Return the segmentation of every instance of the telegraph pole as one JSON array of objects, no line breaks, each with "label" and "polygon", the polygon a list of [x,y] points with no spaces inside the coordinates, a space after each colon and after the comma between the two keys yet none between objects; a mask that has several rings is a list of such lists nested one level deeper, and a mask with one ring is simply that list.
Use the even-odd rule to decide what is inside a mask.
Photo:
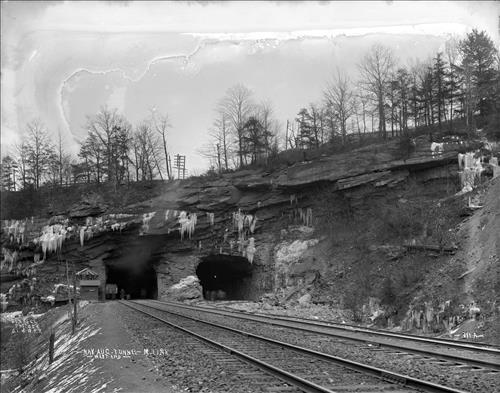
[{"label": "telegraph pole", "polygon": [[178,179],[184,179],[185,177],[186,170],[185,166],[186,156],[177,154],[174,158],[174,169],[177,169],[178,175]]}]

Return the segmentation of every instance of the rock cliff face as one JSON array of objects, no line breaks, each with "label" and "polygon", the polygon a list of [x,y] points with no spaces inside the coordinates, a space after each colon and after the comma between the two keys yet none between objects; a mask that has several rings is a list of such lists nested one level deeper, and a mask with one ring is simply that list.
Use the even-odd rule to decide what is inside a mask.
[{"label": "rock cliff face", "polygon": [[[326,235],[315,226],[329,215],[332,219],[353,209],[363,209],[369,199],[383,198],[389,193],[395,198],[409,180],[422,183],[446,179],[457,192],[457,153],[468,149],[466,143],[453,138],[433,150],[427,137],[419,137],[403,147],[399,141],[365,147],[350,152],[299,163],[271,173],[264,170],[239,171],[216,178],[194,178],[168,183],[159,196],[126,206],[118,211],[103,203],[83,203],[61,212],[51,221],[71,227],[61,251],[48,255],[44,263],[33,263],[42,259],[40,248],[32,241],[48,221],[25,222],[32,235],[19,242],[10,238],[5,230],[3,244],[6,250],[20,249],[16,262],[19,272],[33,269],[44,277],[34,286],[46,293],[53,284],[65,281],[65,261],[76,270],[89,266],[101,276],[103,294],[105,282],[124,279],[124,275],[152,267],[156,275],[156,295],[162,299],[172,293],[170,287],[186,277],[195,275],[201,259],[209,255],[233,256],[246,258],[252,263],[252,274],[240,277],[245,299],[255,299],[267,292],[281,293],[283,298],[306,295],[319,282],[322,275],[335,269],[342,275],[342,269],[333,263],[342,259],[332,254],[325,241]],[[325,197],[330,204],[332,211],[325,211]],[[152,284],[145,279],[143,286]],[[2,293],[8,288],[2,284]]]}]

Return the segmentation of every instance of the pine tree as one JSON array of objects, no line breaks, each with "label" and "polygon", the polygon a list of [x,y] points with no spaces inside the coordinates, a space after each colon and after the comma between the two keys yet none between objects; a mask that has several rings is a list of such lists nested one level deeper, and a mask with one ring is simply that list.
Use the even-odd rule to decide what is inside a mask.
[{"label": "pine tree", "polygon": [[1,189],[8,191],[16,191],[16,179],[18,168],[16,161],[8,155],[4,157],[3,156],[0,167],[1,181]]},{"label": "pine tree", "polygon": [[493,42],[486,32],[474,29],[465,39],[461,41],[459,47],[462,58],[461,66],[462,70],[470,80],[467,88],[473,91],[468,93],[473,100],[470,110],[473,111],[479,109],[482,118],[493,110],[495,97],[495,87],[496,73],[495,69],[496,63],[496,58],[498,51]]},{"label": "pine tree", "polygon": [[432,97],[433,107],[435,107],[437,112],[437,118],[439,126],[439,129],[442,129],[442,122],[443,116],[446,121],[445,100],[447,96],[446,85],[446,63],[443,61],[441,52],[439,52],[434,59],[432,78]]}]

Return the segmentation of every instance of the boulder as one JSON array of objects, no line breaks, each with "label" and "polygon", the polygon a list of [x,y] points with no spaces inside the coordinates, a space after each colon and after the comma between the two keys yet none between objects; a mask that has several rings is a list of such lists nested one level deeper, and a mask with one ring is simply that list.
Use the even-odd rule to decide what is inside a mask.
[{"label": "boulder", "polygon": [[72,205],[68,213],[68,216],[73,219],[78,218],[83,218],[91,216],[98,216],[103,214],[106,210],[106,206],[100,202],[95,204],[84,201],[83,202]]},{"label": "boulder", "polygon": [[311,294],[307,293],[306,293],[298,299],[298,301],[299,305],[304,306],[306,306],[310,304],[311,298]]},{"label": "boulder", "polygon": [[179,281],[179,283],[173,285],[169,288],[164,296],[164,298],[177,301],[196,300],[203,298],[202,289],[199,280],[196,276],[191,275],[184,278]]}]

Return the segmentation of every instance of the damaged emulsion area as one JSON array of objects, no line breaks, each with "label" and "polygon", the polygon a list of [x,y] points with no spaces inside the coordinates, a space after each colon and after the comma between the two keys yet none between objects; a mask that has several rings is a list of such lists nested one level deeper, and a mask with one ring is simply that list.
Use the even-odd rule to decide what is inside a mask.
[{"label": "damaged emulsion area", "polygon": [[206,300],[220,300],[224,299],[233,300],[244,300],[249,298],[252,288],[252,265],[247,258],[240,256],[221,254],[214,254],[203,257],[196,270],[196,274],[203,289],[203,295]]}]

